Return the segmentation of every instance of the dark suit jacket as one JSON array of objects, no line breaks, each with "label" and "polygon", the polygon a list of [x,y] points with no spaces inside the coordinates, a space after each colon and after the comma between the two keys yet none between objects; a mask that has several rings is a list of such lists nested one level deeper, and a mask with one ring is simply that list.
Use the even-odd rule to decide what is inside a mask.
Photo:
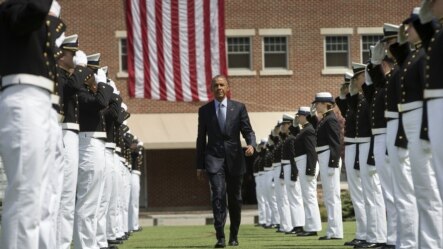
[{"label": "dark suit jacket", "polygon": [[214,102],[214,100],[199,108],[198,127],[198,134],[196,143],[197,153],[197,169],[204,169],[209,173],[217,173],[226,162],[226,165],[230,175],[240,175],[244,174],[246,170],[244,154],[241,146],[240,137],[240,132],[248,145],[256,146],[256,141],[255,134],[251,127],[247,111],[245,105],[239,102],[228,100],[227,103],[225,129],[224,134],[220,129],[217,118]]}]

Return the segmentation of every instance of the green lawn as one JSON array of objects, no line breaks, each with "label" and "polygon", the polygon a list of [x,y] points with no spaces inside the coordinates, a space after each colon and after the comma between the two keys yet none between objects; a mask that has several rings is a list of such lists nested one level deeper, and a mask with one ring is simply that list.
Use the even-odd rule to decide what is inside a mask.
[{"label": "green lawn", "polygon": [[[216,241],[213,226],[183,226],[179,227],[162,226],[158,227],[152,227],[144,228],[142,232],[134,233],[123,245],[119,245],[119,249],[156,248],[212,248]],[[270,248],[274,249],[293,248],[307,249],[348,248],[353,248],[343,246],[344,242],[353,239],[355,227],[355,222],[344,222],[344,234],[345,238],[342,240],[318,241],[318,237],[298,237],[290,235],[286,235],[279,233],[275,233],[275,229],[265,229],[251,225],[241,225],[240,229],[239,238],[240,248]],[[227,225],[226,230],[226,236],[229,236],[229,228]],[[323,222],[323,230],[326,230],[326,224]],[[320,236],[325,234],[321,231]]]}]

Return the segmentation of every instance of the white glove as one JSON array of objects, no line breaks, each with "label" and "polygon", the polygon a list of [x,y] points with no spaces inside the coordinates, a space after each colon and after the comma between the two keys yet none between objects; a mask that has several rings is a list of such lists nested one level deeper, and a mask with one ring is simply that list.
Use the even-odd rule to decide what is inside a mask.
[{"label": "white glove", "polygon": [[402,45],[408,42],[407,39],[406,31],[405,29],[405,25],[403,24],[401,25],[400,26],[399,31],[397,36],[397,40],[400,45]]},{"label": "white glove", "polygon": [[61,7],[59,3],[55,0],[53,0],[50,8],[49,13],[50,13],[54,16],[56,17],[60,17],[61,9]]},{"label": "white glove", "polygon": [[349,85],[349,92],[351,96],[353,96],[357,94],[359,93],[357,92],[359,92],[357,87],[356,86],[357,83],[356,83],[354,79],[352,79],[350,84]]},{"label": "white glove", "polygon": [[429,153],[431,153],[430,142],[425,140],[421,140],[422,145],[424,152],[431,154]]},{"label": "white glove", "polygon": [[360,177],[360,170],[358,170],[354,169],[355,175],[358,177]]},{"label": "white glove", "polygon": [[370,46],[371,52],[371,63],[374,65],[380,65],[382,61],[386,54],[385,50],[382,43],[379,40],[374,47]]},{"label": "white glove", "polygon": [[372,79],[368,71],[368,69],[366,65],[365,72],[365,84],[369,86],[370,85],[374,84],[373,83]]},{"label": "white glove", "polygon": [[98,83],[96,84],[101,83],[106,83],[107,81],[106,75],[103,69],[99,68],[98,70],[97,68],[97,73],[94,74],[95,81]]},{"label": "white glove", "polygon": [[73,61],[75,66],[84,66],[84,68],[87,64],[87,57],[85,53],[83,51],[79,50],[77,51],[76,52],[74,58],[73,56]]},{"label": "white glove", "polygon": [[373,176],[377,173],[376,171],[376,167],[374,166],[372,166],[368,165],[368,174],[369,176]]},{"label": "white glove", "polygon": [[422,0],[420,7],[419,15],[420,21],[423,25],[424,24],[432,21],[434,17],[431,11],[432,0]]},{"label": "white glove", "polygon": [[115,94],[120,95],[120,93],[116,86],[115,82],[112,80],[110,80],[109,83],[110,86],[113,87],[114,91],[112,92]]},{"label": "white glove", "polygon": [[57,48],[61,48],[60,47],[62,44],[65,38],[65,34],[64,32],[55,40],[55,44]]},{"label": "white glove", "polygon": [[335,174],[336,168],[328,167],[328,174],[329,176],[333,176]]}]

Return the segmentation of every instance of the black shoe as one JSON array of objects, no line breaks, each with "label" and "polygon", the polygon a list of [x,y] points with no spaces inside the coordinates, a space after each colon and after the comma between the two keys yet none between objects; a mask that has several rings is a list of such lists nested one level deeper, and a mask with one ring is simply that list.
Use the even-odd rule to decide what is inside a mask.
[{"label": "black shoe", "polygon": [[351,241],[345,242],[344,245],[347,246],[353,246],[365,244],[367,242],[364,240],[354,239]]},{"label": "black shoe", "polygon": [[317,232],[302,231],[304,232],[297,233],[297,236],[303,237],[312,236],[316,236],[318,235]]},{"label": "black shoe", "polygon": [[118,247],[114,245],[110,245],[109,244],[108,249],[118,249]]},{"label": "black shoe", "polygon": [[239,244],[237,239],[233,239],[234,240],[230,240],[228,243],[229,246],[238,246]]},{"label": "black shoe", "polygon": [[215,244],[214,248],[224,248],[226,247],[225,243],[225,239],[223,238],[219,239],[218,239],[216,244]]},{"label": "black shoe", "polygon": [[121,240],[108,240],[108,242],[107,240],[108,244],[123,244],[123,241]]},{"label": "black shoe", "polygon": [[116,238],[116,240],[123,241],[128,239],[129,238],[125,235],[121,236],[123,237]]},{"label": "black shoe", "polygon": [[383,246],[382,249],[395,249],[396,248],[395,245],[389,245],[387,244]]},{"label": "black shoe", "polygon": [[354,248],[358,248],[356,249],[363,248],[377,248],[381,249],[384,245],[385,247],[385,243],[372,243],[366,242],[368,243],[362,243],[364,244],[354,246]]},{"label": "black shoe", "polygon": [[340,240],[343,238],[339,238],[324,236],[320,237],[319,236],[319,240]]},{"label": "black shoe", "polygon": [[282,231],[278,229],[277,228],[276,233],[287,233],[284,231]]}]

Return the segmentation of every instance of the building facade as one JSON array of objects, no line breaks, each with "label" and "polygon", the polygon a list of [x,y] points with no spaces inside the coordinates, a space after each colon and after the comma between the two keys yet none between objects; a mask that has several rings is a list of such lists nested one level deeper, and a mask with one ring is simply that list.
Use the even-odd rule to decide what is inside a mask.
[{"label": "building facade", "polygon": [[[256,116],[252,123],[253,128],[266,124],[270,130],[276,121],[275,117],[284,112],[294,112],[301,105],[309,105],[315,93],[319,91],[328,91],[336,96],[345,72],[350,70],[351,62],[365,62],[369,55],[369,46],[374,44],[382,34],[382,27],[385,22],[399,24],[419,2],[410,0],[370,0],[310,0],[225,0],[226,49],[231,83],[232,98],[246,103],[249,113],[275,113],[272,120]],[[137,136],[141,137],[146,146],[143,192],[141,204],[152,209],[187,207],[208,207],[210,195],[207,182],[197,182],[195,175],[195,137],[197,126],[189,128],[188,137],[173,146],[157,146],[146,130],[156,133],[157,125],[163,126],[165,137],[171,130],[180,131],[183,125],[180,118],[167,123],[152,124],[163,118],[162,114],[187,114],[196,118],[197,110],[203,103],[189,102],[171,102],[129,98],[126,83],[126,32],[123,0],[72,1],[58,0],[62,6],[62,18],[67,24],[67,35],[78,33],[80,46],[88,55],[99,51],[102,55],[102,65],[109,66],[110,77],[114,79],[131,113],[139,120],[132,129]],[[170,138],[172,145],[175,137],[181,137],[180,133]],[[262,132],[256,138],[267,135]],[[140,117],[152,117],[144,120]]]}]

